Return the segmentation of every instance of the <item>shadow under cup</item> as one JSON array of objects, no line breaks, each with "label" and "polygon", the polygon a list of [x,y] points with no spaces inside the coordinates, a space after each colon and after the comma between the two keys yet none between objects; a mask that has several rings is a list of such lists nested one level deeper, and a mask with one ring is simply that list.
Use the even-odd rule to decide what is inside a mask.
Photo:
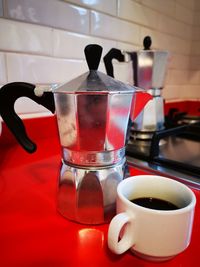
[{"label": "shadow under cup", "polygon": [[[141,175],[128,178],[124,180],[118,185],[117,194],[117,214],[111,222],[108,235],[108,244],[110,248],[114,253],[121,254],[130,248],[132,252],[138,256],[151,261],[163,261],[168,260],[186,249],[190,243],[196,199],[194,194],[190,188],[183,184],[174,180],[160,176],[146,175]],[[178,208],[173,210],[163,210],[143,207],[130,201],[134,199],[140,199],[143,198],[153,198],[163,200],[174,204]],[[118,224],[118,232],[114,229]],[[119,236],[121,240],[119,241]]]}]

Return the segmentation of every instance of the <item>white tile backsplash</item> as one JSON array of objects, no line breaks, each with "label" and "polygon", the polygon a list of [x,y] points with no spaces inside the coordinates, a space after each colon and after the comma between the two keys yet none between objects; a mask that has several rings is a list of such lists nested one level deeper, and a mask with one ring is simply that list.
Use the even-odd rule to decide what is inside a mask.
[{"label": "white tile backsplash", "polygon": [[[143,40],[146,35],[152,36],[152,49],[169,50],[171,54],[166,84],[162,94],[166,99],[195,97],[200,99],[200,48],[200,0],[93,0],[0,0],[0,84],[2,85],[8,82],[19,81],[41,84],[61,83],[72,79],[88,70],[84,54],[84,47],[91,43],[99,43],[103,48],[103,57],[113,47],[129,51],[143,49]],[[113,60],[115,77],[122,81],[132,83],[131,63],[120,63]],[[17,111],[21,113],[38,112],[46,112],[44,108],[25,98],[21,98],[16,104]],[[105,68],[102,57],[99,70],[105,72]]]},{"label": "white tile backsplash", "polygon": [[177,19],[185,23],[192,24],[193,24],[193,10],[190,9],[181,5],[177,2],[176,5],[176,10],[175,15],[176,19]]},{"label": "white tile backsplash", "polygon": [[133,79],[132,72],[130,71],[132,67],[131,64],[131,62],[127,63],[120,63],[116,60],[113,60],[114,73],[114,77],[118,80],[119,80],[125,83],[129,83],[129,84],[133,85]]},{"label": "white tile backsplash", "polygon": [[191,56],[190,59],[190,66],[191,70],[194,70],[199,71],[200,69],[200,55],[194,55],[196,56]]},{"label": "white tile backsplash", "polygon": [[198,71],[189,71],[189,76],[190,82],[192,85],[196,85],[200,84],[200,70]]},{"label": "white tile backsplash", "polygon": [[179,3],[181,5],[182,5],[187,8],[193,10],[194,10],[195,6],[195,2],[199,2],[194,0],[188,0],[190,1],[186,0],[176,0],[178,4]]},{"label": "white tile backsplash", "polygon": [[175,12],[176,2],[173,0],[141,0],[141,2],[142,4],[159,12],[167,15],[171,17],[175,17]]},{"label": "white tile backsplash", "polygon": [[131,44],[129,44],[122,42],[117,42],[117,48],[123,50],[130,52],[135,51],[139,51],[137,50],[143,49],[143,45],[141,44],[140,46]]},{"label": "white tile backsplash", "polygon": [[[182,85],[180,88],[180,85],[165,85],[164,91],[163,89],[162,91],[162,95],[164,99],[183,99],[184,97],[184,95],[182,93]],[[180,89],[181,87],[181,91]]]},{"label": "white tile backsplash", "polygon": [[8,74],[8,82],[19,81],[30,82],[37,84],[41,84],[62,83],[68,81],[85,72],[88,70],[86,63],[82,60],[75,60],[60,59],[40,56],[24,55],[11,53],[7,53],[6,56],[7,60]]},{"label": "white tile backsplash", "polygon": [[3,0],[0,0],[0,17],[3,16]]},{"label": "white tile backsplash", "polygon": [[200,40],[198,41],[193,41],[192,43],[191,50],[191,54],[194,55],[200,55]]},{"label": "white tile backsplash", "polygon": [[200,26],[200,11],[196,11],[198,12],[195,12],[194,17],[194,25]]},{"label": "white tile backsplash", "polygon": [[54,0],[47,0],[43,1],[39,0],[7,0],[7,17],[30,22],[40,24],[69,30],[82,33],[89,33],[89,12],[87,9],[77,6],[66,3],[62,1]]},{"label": "white tile backsplash", "polygon": [[177,37],[180,37],[184,39],[190,40],[192,36],[192,27],[191,25],[187,25],[184,23],[180,21],[178,21],[165,15],[159,15],[158,18],[158,28],[160,32],[171,34]]},{"label": "white tile backsplash", "polygon": [[188,82],[189,75],[188,71],[184,70],[176,70],[172,69],[168,71],[167,75],[166,84],[169,85],[177,85],[181,86]]},{"label": "white tile backsplash", "polygon": [[96,43],[102,46],[103,47],[103,51],[102,56],[104,56],[112,47],[116,47],[116,41],[108,40],[95,37],[87,35],[83,35],[69,32],[61,30],[54,29],[53,32],[53,48],[54,46],[53,55],[56,57],[70,58],[81,59],[85,59],[84,50],[85,46],[92,43]]},{"label": "white tile backsplash", "polygon": [[200,25],[198,26],[194,25],[193,29],[192,40],[196,41],[200,41]]},{"label": "white tile backsplash", "polygon": [[23,114],[27,113],[28,114],[32,114],[43,113],[44,116],[51,114],[51,112],[41,105],[38,104],[32,100],[26,97],[21,97],[17,99],[14,106],[15,110],[18,114]]},{"label": "white tile backsplash", "polygon": [[194,7],[195,11],[200,11],[200,1],[198,0],[196,0],[194,4]]},{"label": "white tile backsplash", "polygon": [[190,55],[191,49],[191,42],[189,40],[185,40],[180,38],[171,38],[170,41],[169,45],[169,49],[172,48],[173,50],[174,51],[181,54],[186,55]]},{"label": "white tile backsplash", "polygon": [[188,70],[189,68],[190,61],[190,57],[175,53],[171,53],[169,65],[170,70],[171,69]]},{"label": "white tile backsplash", "polygon": [[6,73],[6,67],[5,54],[0,52],[0,71],[1,69],[0,74],[0,84],[5,84],[7,82]]},{"label": "white tile backsplash", "polygon": [[198,94],[199,96],[200,89],[200,85],[189,86],[185,85],[184,85],[181,91],[182,94],[180,95],[183,95],[185,99],[198,99],[197,96]]},{"label": "white tile backsplash", "polygon": [[157,28],[158,23],[158,19],[157,12],[131,0],[119,0],[119,8],[118,13],[119,11],[119,17],[138,23],[142,25],[147,26],[151,25],[152,28]]},{"label": "white tile backsplash", "polygon": [[[102,11],[102,12],[110,14],[115,16],[116,14],[117,16],[117,1],[119,0],[91,0],[70,0],[70,2],[75,4],[79,5],[92,9]],[[67,2],[69,1],[63,0]]]},{"label": "white tile backsplash", "polygon": [[91,14],[91,34],[96,36],[100,36],[106,38],[123,41],[131,43],[139,44],[139,26],[123,20],[106,15],[98,12],[92,11]]},{"label": "white tile backsplash", "polygon": [[53,39],[52,38],[52,29],[47,27],[43,27],[38,25],[27,24],[6,19],[0,18],[0,50],[30,53],[46,55],[52,55],[53,48],[52,43]]}]

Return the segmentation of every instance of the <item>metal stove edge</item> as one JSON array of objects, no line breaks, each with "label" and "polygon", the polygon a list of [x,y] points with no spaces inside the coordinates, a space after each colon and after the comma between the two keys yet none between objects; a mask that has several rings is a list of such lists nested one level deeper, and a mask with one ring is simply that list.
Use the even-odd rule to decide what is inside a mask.
[{"label": "metal stove edge", "polygon": [[151,174],[159,175],[174,179],[185,184],[190,187],[196,189],[200,190],[200,179],[194,175],[190,175],[185,173],[182,173],[166,167],[164,166],[160,166],[159,164],[153,163],[141,159],[133,158],[135,157],[126,156],[128,166],[133,167],[137,169],[145,171]]}]

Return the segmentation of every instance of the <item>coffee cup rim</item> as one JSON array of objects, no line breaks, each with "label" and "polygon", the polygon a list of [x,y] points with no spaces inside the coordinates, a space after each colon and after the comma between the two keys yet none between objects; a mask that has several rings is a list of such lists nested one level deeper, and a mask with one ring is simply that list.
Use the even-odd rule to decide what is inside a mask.
[{"label": "coffee cup rim", "polygon": [[[145,210],[145,212],[152,213],[156,214],[155,213],[164,215],[171,214],[178,214],[186,212],[194,208],[196,204],[196,197],[194,193],[191,188],[190,188],[184,184],[178,181],[167,177],[155,175],[137,175],[135,176],[131,176],[127,178],[120,182],[117,188],[117,193],[120,199],[121,199],[129,206],[133,206],[139,210]],[[181,207],[175,210],[159,210],[143,207],[132,202],[127,198],[125,197],[121,191],[124,184],[128,183],[134,179],[139,179],[147,177],[147,176],[154,179],[165,179],[167,182],[167,180],[185,189],[191,197],[191,202],[190,200],[189,204],[184,207]]]}]

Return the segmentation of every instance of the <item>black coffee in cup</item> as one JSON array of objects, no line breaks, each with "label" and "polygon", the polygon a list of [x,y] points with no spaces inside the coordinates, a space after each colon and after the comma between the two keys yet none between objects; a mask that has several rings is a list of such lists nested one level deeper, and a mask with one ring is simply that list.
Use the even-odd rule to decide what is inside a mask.
[{"label": "black coffee in cup", "polygon": [[142,198],[138,198],[130,200],[133,203],[146,208],[158,210],[175,210],[180,208],[178,207],[172,203],[168,201],[156,198],[148,197],[140,197]]}]

